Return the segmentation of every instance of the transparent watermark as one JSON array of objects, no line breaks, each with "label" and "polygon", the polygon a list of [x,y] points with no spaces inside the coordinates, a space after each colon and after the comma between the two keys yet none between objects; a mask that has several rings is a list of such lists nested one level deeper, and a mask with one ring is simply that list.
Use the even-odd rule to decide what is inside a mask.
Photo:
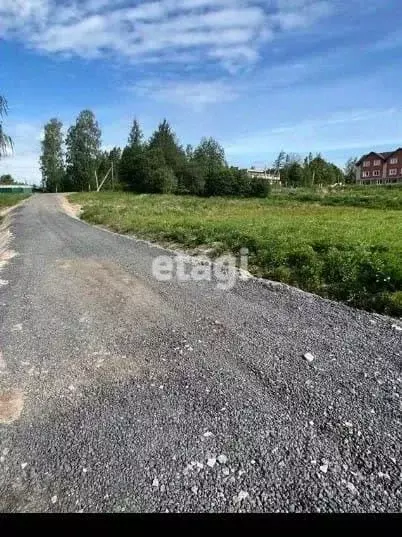
[{"label": "transparent watermark", "polygon": [[229,290],[233,288],[238,280],[244,280],[248,278],[249,249],[245,248],[241,248],[239,255],[223,255],[212,260],[205,256],[195,256],[191,257],[176,255],[165,255],[154,258],[152,265],[152,273],[156,280],[163,282],[170,282],[175,281],[179,283],[204,281],[215,282],[218,289],[225,290]]}]

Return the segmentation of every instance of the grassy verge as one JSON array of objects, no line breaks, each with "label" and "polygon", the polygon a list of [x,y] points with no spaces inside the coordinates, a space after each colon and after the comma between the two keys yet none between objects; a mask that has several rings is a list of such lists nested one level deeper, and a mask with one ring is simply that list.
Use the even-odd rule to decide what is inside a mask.
[{"label": "grassy verge", "polygon": [[293,188],[281,188],[273,189],[271,199],[274,204],[288,204],[289,202],[312,203],[329,206],[344,206],[402,210],[402,185],[390,185],[378,187],[349,185],[342,187],[321,189]]},{"label": "grassy verge", "polygon": [[[106,225],[113,230],[159,241],[179,243],[186,247],[213,246],[217,255],[225,251],[238,252],[242,246],[250,249],[250,269],[255,275],[291,284],[326,297],[342,301],[357,307],[402,317],[402,210],[402,189],[385,192],[375,189],[368,192],[351,189],[343,193],[330,193],[324,196],[311,192],[298,191],[293,197],[286,191],[277,192],[267,199],[247,199],[203,198],[156,195],[137,195],[120,193],[74,194],[70,196],[70,201],[83,205],[83,218],[91,223]],[[371,205],[365,206],[359,200],[369,196]],[[313,200],[304,199],[307,195],[320,197]],[[343,203],[336,196],[346,196],[347,200]]]},{"label": "grassy verge", "polygon": [[0,194],[0,211],[9,207],[13,206],[17,204],[21,201],[25,199],[30,196],[27,194]]}]

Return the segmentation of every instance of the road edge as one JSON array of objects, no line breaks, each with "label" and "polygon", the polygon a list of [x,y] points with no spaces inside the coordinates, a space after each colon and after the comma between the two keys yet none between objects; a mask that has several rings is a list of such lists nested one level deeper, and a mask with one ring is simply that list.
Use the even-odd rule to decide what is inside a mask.
[{"label": "road edge", "polygon": [[[402,318],[392,317],[387,315],[356,308],[345,303],[329,299],[321,296],[284,283],[266,279],[255,276],[249,272],[242,269],[236,268],[242,282],[251,281],[259,284],[271,291],[281,293],[288,295],[297,295],[311,299],[322,301],[332,306],[345,308],[355,315],[364,315],[369,317],[383,320],[395,324],[395,320],[401,322]],[[67,197],[71,193],[64,193],[59,195],[66,201],[59,204],[66,215],[73,219],[93,228],[130,240],[144,244],[152,248],[156,248],[163,251],[182,257],[187,263],[196,264],[201,261],[184,250],[178,249],[173,249],[156,242],[152,242],[148,240],[139,238],[132,234],[124,234],[113,231],[102,225],[96,225],[88,223],[79,216],[81,212],[82,206],[75,205],[81,209],[73,210],[73,206]],[[216,262],[208,260],[209,266],[217,266]],[[66,205],[71,208],[66,210]]]}]

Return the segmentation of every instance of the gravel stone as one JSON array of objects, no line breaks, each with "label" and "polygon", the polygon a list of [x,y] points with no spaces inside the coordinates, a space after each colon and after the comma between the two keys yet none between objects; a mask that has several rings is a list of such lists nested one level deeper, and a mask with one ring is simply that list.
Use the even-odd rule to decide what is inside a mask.
[{"label": "gravel stone", "polygon": [[306,361],[310,363],[314,361],[315,358],[314,355],[308,352],[309,353],[304,354],[304,357]]},{"label": "gravel stone", "polygon": [[[0,267],[0,279],[10,282],[0,290],[0,349],[6,365],[0,376],[0,413],[5,411],[2,396],[17,388],[21,390],[22,413],[11,425],[0,423],[0,512],[190,512],[336,512],[367,513],[400,512],[400,458],[401,344],[399,320],[353,309],[289,287],[256,279],[237,282],[232,290],[217,289],[216,281],[160,282],[152,276],[152,266],[157,256],[178,254],[146,242],[111,233],[67,216],[61,209],[61,195],[37,194],[13,211],[6,221],[12,235],[10,246],[17,254],[8,265]],[[316,357],[310,366],[303,353],[310,348]],[[230,460],[229,468],[218,459],[225,452]],[[202,435],[210,429],[214,436],[207,441]],[[79,323],[84,316],[92,322]]]}]

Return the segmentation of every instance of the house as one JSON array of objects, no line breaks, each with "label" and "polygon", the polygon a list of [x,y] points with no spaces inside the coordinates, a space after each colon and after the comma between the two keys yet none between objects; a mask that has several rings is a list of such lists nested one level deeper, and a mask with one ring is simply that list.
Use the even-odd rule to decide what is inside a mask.
[{"label": "house", "polygon": [[280,183],[280,174],[268,169],[261,169],[251,168],[247,170],[247,174],[252,178],[262,178],[267,180],[270,184],[279,183]]},{"label": "house", "polygon": [[402,183],[402,148],[399,148],[394,151],[381,153],[371,152],[363,156],[356,164],[356,183],[363,185],[372,185]]}]

